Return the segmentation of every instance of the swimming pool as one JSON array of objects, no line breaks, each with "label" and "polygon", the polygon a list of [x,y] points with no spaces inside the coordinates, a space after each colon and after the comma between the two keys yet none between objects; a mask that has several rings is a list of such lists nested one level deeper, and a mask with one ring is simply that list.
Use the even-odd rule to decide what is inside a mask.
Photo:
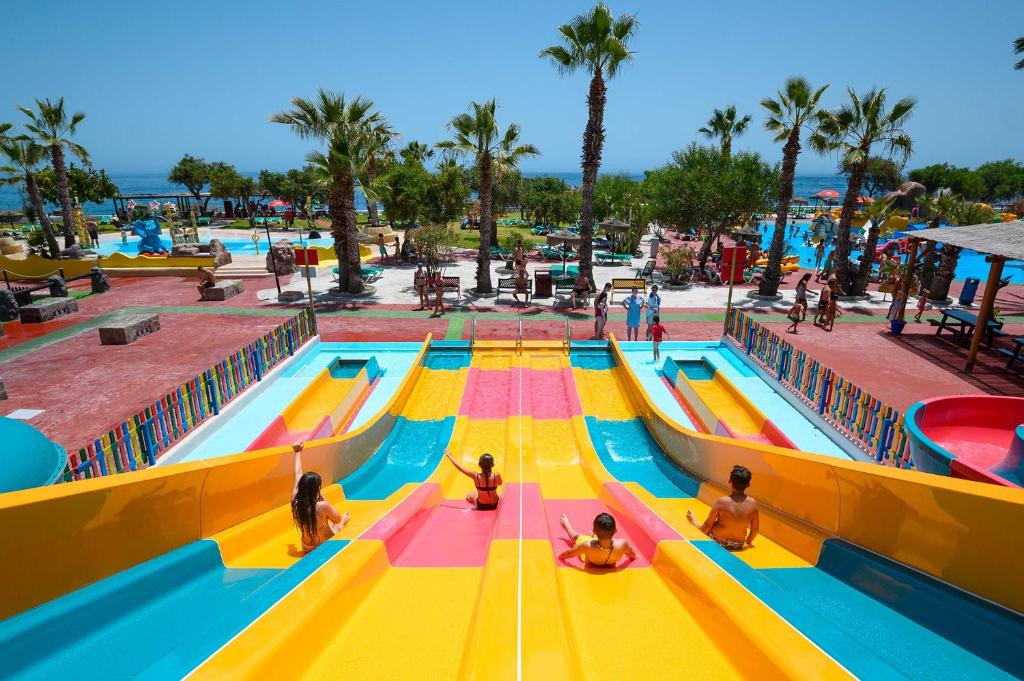
[{"label": "swimming pool", "polygon": [[[268,248],[265,233],[258,243],[258,254],[257,247],[250,238],[237,238],[237,233],[229,235],[214,234],[208,238],[203,238],[202,243],[208,243],[211,238],[220,239],[230,253],[240,255],[261,255],[266,253]],[[117,253],[123,253],[130,256],[138,255],[139,238],[130,236],[126,244],[119,241],[103,241],[96,251],[102,255],[108,256]],[[317,239],[302,239],[302,245],[316,246],[332,248],[334,242],[331,236]],[[161,242],[170,252],[172,245],[170,239],[161,237]],[[298,245],[298,234],[287,236]],[[276,241],[283,237],[275,237],[271,240]]]},{"label": "swimming pool", "polygon": [[[989,264],[985,262],[985,256],[965,248],[960,254],[955,272],[955,280],[964,280],[969,277],[977,278],[983,282],[988,278]],[[810,222],[797,220],[797,224],[799,228],[795,236],[786,240],[787,244],[792,247],[792,252],[800,257],[800,266],[809,269],[814,268],[815,256],[815,247],[805,245],[803,235]],[[1003,277],[1009,277],[1012,283],[1020,284],[1024,283],[1024,263],[1018,262],[1007,262],[1004,268]],[[763,248],[768,249],[774,233],[774,222],[761,223],[764,234],[762,241]],[[861,251],[855,249],[850,256],[855,259],[861,255]]]}]

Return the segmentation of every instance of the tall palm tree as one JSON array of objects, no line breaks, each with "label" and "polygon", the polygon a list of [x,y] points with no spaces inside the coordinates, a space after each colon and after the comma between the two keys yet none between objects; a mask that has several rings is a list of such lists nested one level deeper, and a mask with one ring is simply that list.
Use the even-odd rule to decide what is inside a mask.
[{"label": "tall palm tree", "polygon": [[[783,153],[782,174],[776,211],[777,216],[772,241],[769,249],[766,268],[759,285],[759,295],[776,295],[782,278],[782,259],[784,254],[785,234],[789,208],[792,197],[796,166],[801,147],[800,137],[804,126],[808,124],[814,126],[819,114],[818,106],[820,98],[827,88],[827,84],[816,90],[803,77],[792,77],[786,81],[784,89],[778,92],[777,99],[767,98],[760,103],[769,113],[764,125],[766,130],[774,134],[776,142],[784,142]],[[811,136],[812,148],[817,149],[821,142],[814,129]]]},{"label": "tall palm tree", "polygon": [[714,109],[713,114],[705,126],[697,130],[709,139],[719,139],[721,152],[727,159],[731,154],[732,140],[744,133],[752,119],[751,115],[746,115],[737,120],[737,111],[735,105],[728,105],[725,110]]},{"label": "tall palm tree", "polygon": [[29,201],[40,222],[50,256],[55,259],[59,257],[60,249],[45,208],[40,190],[36,181],[35,174],[46,155],[47,150],[27,136],[3,137],[0,141],[0,151],[8,162],[0,168],[0,186],[24,184]]},{"label": "tall palm tree", "polygon": [[866,290],[868,280],[872,270],[877,243],[885,230],[884,225],[891,217],[907,215],[907,211],[898,209],[894,199],[879,199],[873,202],[865,204],[860,212],[871,224],[871,228],[866,237],[864,248],[864,255],[856,278],[858,290]]},{"label": "tall palm tree", "polygon": [[[381,171],[381,163],[387,163],[394,158],[392,143],[399,137],[398,133],[381,114],[376,121],[369,125],[368,134],[366,177],[370,185],[374,184]],[[379,224],[377,200],[372,200],[367,195],[367,207],[370,224],[375,226]]]},{"label": "tall palm tree", "polygon": [[307,161],[329,179],[328,202],[331,230],[339,260],[339,289],[347,288],[349,293],[356,294],[363,290],[359,254],[358,229],[355,210],[355,180],[364,170],[363,165],[366,161],[370,127],[380,120],[380,115],[372,112],[372,101],[359,96],[348,100],[342,94],[320,89],[313,99],[297,97],[292,100],[293,109],[272,115],[271,122],[287,125],[301,138],[314,140],[326,144],[326,149],[308,154]]},{"label": "tall palm tree", "polygon": [[716,108],[707,124],[701,128],[697,128],[697,132],[710,139],[718,139],[722,149],[722,156],[729,158],[732,154],[732,139],[746,132],[746,126],[751,125],[751,118],[749,114],[736,121],[736,108],[734,104],[729,104],[724,111]]},{"label": "tall palm tree", "polygon": [[539,154],[535,146],[519,143],[520,128],[517,124],[511,122],[502,134],[495,117],[496,101],[492,99],[482,103],[471,102],[470,111],[454,117],[448,124],[453,139],[440,142],[435,146],[448,152],[472,156],[479,172],[480,236],[477,263],[477,293],[490,293],[492,289],[489,265],[489,252],[496,239],[495,229],[496,223],[492,216],[494,174],[496,166],[507,168],[515,167],[522,158]]},{"label": "tall palm tree", "polygon": [[37,142],[47,148],[55,174],[62,214],[64,242],[65,249],[75,244],[75,232],[73,218],[73,207],[66,167],[64,150],[66,149],[88,165],[89,157],[84,147],[72,141],[78,126],[85,117],[83,112],[75,112],[69,116],[65,110],[63,97],[53,102],[48,98],[43,100],[35,99],[36,108],[18,107],[29,120],[24,127],[35,136]]},{"label": "tall palm tree", "polygon": [[578,15],[558,28],[563,43],[543,49],[539,56],[550,60],[562,75],[567,75],[584,69],[591,77],[587,98],[588,118],[583,135],[582,160],[580,269],[587,277],[593,290],[594,286],[592,266],[594,222],[593,209],[593,196],[601,161],[605,132],[603,120],[607,96],[606,78],[612,80],[624,65],[632,62],[634,54],[629,48],[630,41],[635,35],[638,25],[635,15],[623,14],[615,18],[610,8],[602,2],[586,13]]},{"label": "tall palm tree", "polygon": [[[1014,52],[1018,55],[1024,55],[1024,35],[1015,39],[1014,44]],[[1015,70],[1024,70],[1024,57],[1015,63]]]},{"label": "tall palm tree", "polygon": [[399,155],[405,160],[411,161],[423,165],[428,159],[433,157],[435,152],[429,145],[413,140],[408,143],[399,151]]},{"label": "tall palm tree", "polygon": [[[871,90],[859,97],[852,88],[848,88],[849,101],[833,111],[825,112],[819,122],[820,144],[829,150],[837,152],[844,166],[850,169],[847,189],[839,221],[834,262],[839,288],[851,294],[863,293],[863,289],[851,289],[855,272],[849,263],[851,248],[851,223],[857,204],[872,149],[876,149],[876,155],[901,156],[904,163],[912,151],[912,140],[903,128],[916,105],[916,99],[908,97],[899,100],[888,109],[885,89]],[[857,278],[866,286],[866,276]],[[870,258],[865,258],[866,267],[870,267]],[[883,154],[877,153],[880,146]]]},{"label": "tall palm tree", "polygon": [[[925,195],[918,198],[919,214],[926,218],[928,228],[933,229],[938,228],[943,222],[948,223],[954,222],[961,208],[961,200],[950,192],[939,191],[931,195]],[[934,264],[934,253],[936,249],[936,242],[927,240],[918,258],[922,268],[919,279],[923,288],[931,289],[936,271]]]},{"label": "tall palm tree", "polygon": [[[954,277],[962,248],[948,244],[944,244],[940,261],[935,275],[929,288],[929,300],[938,301],[945,301],[948,296],[949,287]],[[973,225],[991,222],[995,216],[995,212],[986,205],[957,199],[955,207],[947,217],[946,221],[951,224],[962,225]]]}]

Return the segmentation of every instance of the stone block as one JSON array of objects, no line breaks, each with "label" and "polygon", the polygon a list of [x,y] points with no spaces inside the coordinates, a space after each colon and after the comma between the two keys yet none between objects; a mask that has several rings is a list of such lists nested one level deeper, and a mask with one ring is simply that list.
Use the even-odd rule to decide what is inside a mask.
[{"label": "stone block", "polygon": [[39,302],[25,305],[19,307],[19,312],[22,323],[40,323],[50,321],[56,318],[78,311],[78,305],[76,300],[72,298],[60,297],[56,298],[49,298]]},{"label": "stone block", "polygon": [[137,314],[123,317],[108,326],[99,327],[99,334],[101,345],[124,345],[129,344],[142,337],[160,330],[159,314]]},{"label": "stone block", "polygon": [[4,400],[8,399],[8,395],[6,387],[3,379],[0,379],[0,400]]},{"label": "stone block", "polygon": [[241,294],[244,290],[244,283],[240,280],[223,280],[225,281],[216,282],[213,287],[203,289],[203,299],[209,301],[223,301]]}]

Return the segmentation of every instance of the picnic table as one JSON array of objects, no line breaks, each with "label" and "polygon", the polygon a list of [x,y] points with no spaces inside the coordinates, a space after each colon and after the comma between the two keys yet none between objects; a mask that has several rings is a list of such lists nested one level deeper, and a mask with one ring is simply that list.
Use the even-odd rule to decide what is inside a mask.
[{"label": "picnic table", "polygon": [[997,348],[998,352],[1008,357],[1007,368],[1012,368],[1015,362],[1022,357],[1022,350],[1024,350],[1024,336],[1021,337],[1009,338],[1010,342],[1015,346],[1012,348]]},{"label": "picnic table", "polygon": [[[936,336],[940,336],[943,330],[948,330],[961,340],[969,338],[972,334],[977,324],[978,319],[977,315],[965,311],[952,309],[944,309],[941,321],[930,320],[930,323],[937,325]],[[990,348],[996,335],[1005,335],[1001,330],[1004,323],[990,319],[986,323],[986,344]]]}]

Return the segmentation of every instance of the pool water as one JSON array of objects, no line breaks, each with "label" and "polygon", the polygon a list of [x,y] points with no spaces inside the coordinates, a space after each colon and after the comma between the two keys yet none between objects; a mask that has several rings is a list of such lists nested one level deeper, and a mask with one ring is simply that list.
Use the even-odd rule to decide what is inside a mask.
[{"label": "pool water", "polygon": [[[267,242],[265,233],[259,243],[258,254],[256,245],[251,239],[227,238],[218,235],[212,238],[219,238],[230,253],[240,255],[255,255],[267,253]],[[139,238],[130,236],[127,243],[110,240],[101,242],[100,246],[95,250],[102,255],[108,256],[118,252],[133,256],[138,254],[138,248]],[[309,246],[318,246],[332,249],[334,241],[330,236],[317,239],[309,239],[303,238],[302,243]],[[161,237],[161,242],[169,252],[172,245],[170,239]],[[298,234],[288,237],[298,245]],[[209,239],[204,239],[202,243],[208,243]],[[275,241],[281,237],[275,237]]]},{"label": "pool water", "polygon": [[[976,252],[966,249],[960,253],[954,279],[959,280],[964,280],[969,277],[977,278],[983,282],[987,280],[989,268],[989,264],[985,262],[985,256]],[[805,220],[797,220],[798,228],[796,236],[786,239],[787,244],[792,247],[792,254],[799,255],[801,268],[813,269],[815,260],[815,250],[813,246],[805,246],[803,236],[810,223]],[[1024,284],[1024,263],[1018,262],[1007,262],[1004,268],[1003,277],[1010,277],[1011,283]],[[774,232],[774,222],[761,223],[764,234],[762,241],[762,248],[767,249],[770,245]],[[854,250],[851,255],[854,260],[861,255],[861,251]],[[835,246],[833,241],[830,248]]]}]

